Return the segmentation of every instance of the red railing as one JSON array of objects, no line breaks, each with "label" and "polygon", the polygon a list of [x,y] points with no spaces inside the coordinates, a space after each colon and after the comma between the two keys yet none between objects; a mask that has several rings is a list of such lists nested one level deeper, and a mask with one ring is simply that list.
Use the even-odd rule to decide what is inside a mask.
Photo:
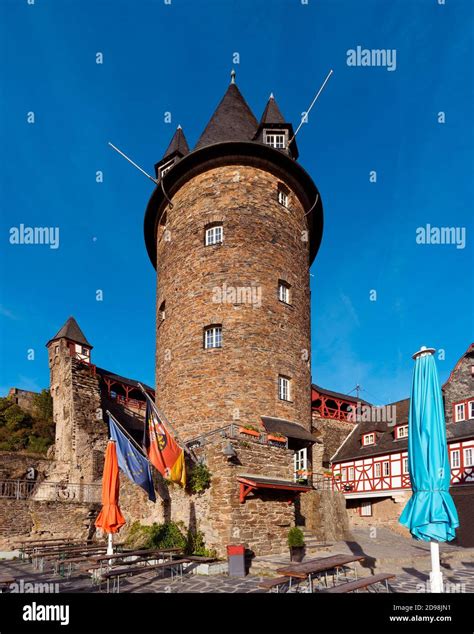
[{"label": "red railing", "polygon": [[131,398],[127,398],[123,396],[116,394],[115,395],[111,393],[109,398],[115,399],[119,403],[126,407],[130,407],[141,411],[146,409],[146,401],[143,401]]},{"label": "red railing", "polygon": [[353,413],[343,410],[334,408],[330,408],[324,405],[313,407],[313,412],[316,412],[320,417],[325,418],[346,421],[350,422],[354,422],[352,419]]}]

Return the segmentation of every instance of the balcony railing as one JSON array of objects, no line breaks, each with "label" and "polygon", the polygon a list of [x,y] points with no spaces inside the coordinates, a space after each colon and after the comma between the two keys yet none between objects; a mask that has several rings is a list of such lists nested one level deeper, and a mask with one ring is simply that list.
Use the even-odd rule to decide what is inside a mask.
[{"label": "balcony railing", "polygon": [[348,411],[335,408],[330,408],[324,405],[313,407],[313,411],[318,415],[323,418],[333,419],[342,421],[353,422],[353,413]]},{"label": "balcony railing", "polygon": [[123,396],[118,394],[114,394],[111,392],[109,397],[115,400],[122,405],[133,409],[137,409],[140,411],[145,411],[146,407],[146,401],[143,401],[131,398],[127,398]]},{"label": "balcony railing", "polygon": [[45,481],[37,482],[30,480],[0,480],[0,498],[14,499],[18,500],[23,499],[28,499],[38,501],[57,501],[83,503],[100,503],[101,499],[101,484],[86,484],[62,483]]}]

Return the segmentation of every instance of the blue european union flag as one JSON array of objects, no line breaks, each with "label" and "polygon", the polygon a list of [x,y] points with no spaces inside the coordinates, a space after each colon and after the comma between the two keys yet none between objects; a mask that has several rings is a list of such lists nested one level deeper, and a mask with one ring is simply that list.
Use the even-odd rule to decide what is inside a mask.
[{"label": "blue european union flag", "polygon": [[109,424],[111,439],[115,441],[116,445],[116,452],[120,469],[128,476],[130,480],[142,487],[147,492],[150,501],[156,502],[156,497],[153,485],[149,461],[132,443],[122,431],[113,417],[109,413]]}]

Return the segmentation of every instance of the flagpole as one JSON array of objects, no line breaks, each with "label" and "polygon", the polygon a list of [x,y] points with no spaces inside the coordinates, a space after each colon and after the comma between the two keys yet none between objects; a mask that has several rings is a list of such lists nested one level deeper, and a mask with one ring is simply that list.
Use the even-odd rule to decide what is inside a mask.
[{"label": "flagpole", "polygon": [[144,453],[143,449],[117,420],[111,413],[109,410],[106,410],[106,414],[108,414],[110,418],[114,419],[113,420],[117,425],[120,429],[128,438],[135,446],[146,459],[147,457],[145,453]]},{"label": "flagpole", "polygon": [[181,439],[176,431],[168,420],[156,405],[144,388],[141,383],[138,383],[138,386],[150,402],[155,411],[155,412],[162,423],[171,430],[177,441],[179,445],[190,457],[194,461],[196,461],[196,457]]}]

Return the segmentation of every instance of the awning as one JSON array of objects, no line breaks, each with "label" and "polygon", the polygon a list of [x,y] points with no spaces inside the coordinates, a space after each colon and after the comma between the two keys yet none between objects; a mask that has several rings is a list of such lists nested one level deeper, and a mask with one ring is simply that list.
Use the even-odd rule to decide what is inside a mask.
[{"label": "awning", "polygon": [[[246,497],[252,490],[263,489],[271,489],[275,490],[286,491],[294,495],[311,490],[312,487],[288,480],[269,478],[261,475],[246,474],[236,477],[240,485],[240,493],[239,498],[241,503],[244,503]],[[289,502],[293,501],[293,497],[290,497]]]},{"label": "awning", "polygon": [[290,438],[294,438],[315,443],[322,443],[316,436],[312,434],[299,424],[284,419],[262,416],[261,418],[264,426],[267,432],[272,433],[276,432]]}]

